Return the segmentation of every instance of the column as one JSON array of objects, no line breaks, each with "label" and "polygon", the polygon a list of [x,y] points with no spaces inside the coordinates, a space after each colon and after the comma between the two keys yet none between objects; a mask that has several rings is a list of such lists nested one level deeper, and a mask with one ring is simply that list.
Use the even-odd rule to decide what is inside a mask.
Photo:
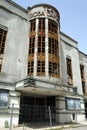
[{"label": "column", "polygon": [[48,53],[48,19],[46,17],[45,22],[45,69],[46,77],[50,76],[49,75],[49,69],[48,71],[49,66],[48,68],[49,65],[48,62],[49,64]]},{"label": "column", "polygon": [[37,53],[38,41],[38,19],[36,19],[36,28],[35,35],[36,33],[35,38],[35,44],[34,57],[34,71],[33,75],[36,76],[37,72]]}]

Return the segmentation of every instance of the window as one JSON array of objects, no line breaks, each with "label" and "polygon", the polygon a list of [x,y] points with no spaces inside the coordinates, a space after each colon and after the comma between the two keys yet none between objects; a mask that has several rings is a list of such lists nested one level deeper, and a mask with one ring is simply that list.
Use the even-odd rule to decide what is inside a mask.
[{"label": "window", "polygon": [[50,62],[49,63],[49,75],[56,76],[58,76],[58,64]]},{"label": "window", "polygon": [[58,57],[58,41],[56,39],[52,38],[49,37],[49,53],[53,54],[53,55]]},{"label": "window", "polygon": [[58,37],[58,26],[56,22],[50,19],[48,19],[48,46],[49,60],[49,76],[60,78],[60,69],[59,71],[60,67],[59,52],[59,48]]},{"label": "window", "polygon": [[9,91],[8,90],[0,89],[0,108],[3,108],[8,107],[9,94]]},{"label": "window", "polygon": [[85,83],[86,82],[82,81],[82,89],[84,95],[86,92]]},{"label": "window", "polygon": [[87,93],[86,92],[85,80],[84,67],[83,65],[80,65],[80,71],[81,75],[82,85],[83,94]]},{"label": "window", "polygon": [[7,33],[8,32],[2,29],[0,29],[0,71],[1,73],[2,64],[4,51],[6,38]]},{"label": "window", "polygon": [[28,75],[32,75],[33,73],[34,66],[34,62],[33,61],[29,61],[31,62],[28,62],[28,67],[27,71]]},{"label": "window", "polygon": [[72,79],[72,68],[71,63],[71,59],[67,58],[66,57],[67,70],[68,83],[70,85],[72,85],[73,84]]},{"label": "window", "polygon": [[80,66],[81,78],[82,79],[84,80],[85,79],[84,74],[84,67],[85,66],[81,65]]},{"label": "window", "polygon": [[45,75],[45,19],[44,18],[40,18],[39,20],[38,31],[38,43],[37,50],[38,48],[37,53],[37,75],[41,76]]},{"label": "window", "polygon": [[56,24],[57,23],[49,19],[48,26],[48,30],[52,32],[57,34],[58,32],[58,25]]},{"label": "window", "polygon": [[4,52],[6,37],[7,31],[0,29],[0,55],[5,53]]},{"label": "window", "polygon": [[35,41],[35,37],[31,37],[30,39],[29,50],[29,54],[33,54],[34,52]]},{"label": "window", "polygon": [[68,110],[77,110],[81,109],[80,100],[80,99],[67,98],[66,99],[66,106]]},{"label": "window", "polygon": [[28,58],[27,72],[28,75],[33,75],[34,63],[34,58],[35,44],[35,37],[36,23],[36,19],[34,19],[30,21],[30,35],[29,39],[30,37],[29,41],[29,45]]},{"label": "window", "polygon": [[45,37],[43,36],[38,36],[38,53],[45,53]]},{"label": "window", "polygon": [[40,19],[39,20],[39,31],[41,31],[45,30],[45,20],[46,19],[42,18]]},{"label": "window", "polygon": [[30,39],[29,50],[28,62],[27,73],[28,75],[32,75],[33,73],[34,63],[33,59],[34,61],[34,51],[35,41],[35,37],[31,37]]},{"label": "window", "polygon": [[30,29],[31,33],[33,31],[35,31],[36,24],[35,20],[36,19],[30,21]]},{"label": "window", "polygon": [[44,75],[45,71],[45,61],[38,61],[37,64],[37,74],[40,75]]}]

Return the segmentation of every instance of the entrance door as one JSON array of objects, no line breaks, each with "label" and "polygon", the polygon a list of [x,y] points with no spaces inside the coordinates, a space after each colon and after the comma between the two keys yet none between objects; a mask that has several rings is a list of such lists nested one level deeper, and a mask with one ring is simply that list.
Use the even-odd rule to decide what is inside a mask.
[{"label": "entrance door", "polygon": [[21,98],[20,111],[19,123],[21,124],[22,123],[36,122],[43,121],[47,121],[45,120],[49,119],[49,115],[48,110],[49,112],[48,108],[48,104],[50,106],[54,106],[55,108],[55,98],[51,97],[47,98],[49,97],[45,97],[41,98],[43,97],[39,98],[35,97],[22,96]]},{"label": "entrance door", "polygon": [[87,120],[87,102],[85,102],[85,116]]}]

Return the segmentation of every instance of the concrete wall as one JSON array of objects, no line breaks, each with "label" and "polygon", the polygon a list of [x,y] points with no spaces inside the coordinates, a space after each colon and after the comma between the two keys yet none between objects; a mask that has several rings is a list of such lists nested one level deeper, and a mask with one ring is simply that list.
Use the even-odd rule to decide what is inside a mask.
[{"label": "concrete wall", "polygon": [[[75,97],[69,96],[69,97],[69,98],[73,98],[76,99],[76,98],[80,99],[81,109],[83,109],[83,111],[72,110],[68,110],[66,106],[66,97],[68,97],[68,96],[64,97],[63,96],[60,96],[56,97],[56,109],[57,107],[56,112],[56,121],[60,123],[67,123],[75,121],[74,122],[84,121],[85,120],[84,109],[84,99],[78,96],[73,96]],[[74,118],[73,120],[73,116],[74,114]]]},{"label": "concrete wall", "polygon": [[60,37],[61,41],[60,44],[61,52],[60,50],[61,60],[61,66],[62,70],[61,68],[62,72],[61,71],[62,75],[62,81],[65,83],[67,83],[67,75],[66,62],[66,58],[69,57],[71,59],[72,67],[73,83],[73,86],[76,86],[78,89],[78,91],[81,95],[82,93],[81,78],[80,74],[80,70],[79,57],[79,53],[77,47],[77,43],[74,41],[64,36],[66,35],[63,35],[63,37],[61,33]]},{"label": "concrete wall", "polygon": [[[7,36],[6,40],[4,56],[3,61],[2,70],[3,78],[2,80],[6,81],[10,82],[8,81],[12,82],[16,80],[20,79],[26,76],[27,60],[28,48],[29,40],[28,42],[29,38],[29,25],[26,19],[22,18],[21,17],[17,15],[2,8],[0,8],[0,25],[4,28],[8,27],[7,28]],[[4,4],[4,0],[2,3],[2,6],[8,7],[6,5],[9,3],[5,3],[5,6]],[[21,14],[22,16],[24,12],[20,10]],[[14,11],[18,9],[16,8],[13,6],[13,10],[15,8],[15,10]],[[12,8],[11,6],[10,9]],[[5,78],[8,77],[7,79]]]},{"label": "concrete wall", "polygon": [[27,19],[28,17],[27,13],[28,11],[19,5],[14,2],[10,0],[0,0],[0,8],[4,8],[5,9],[9,12],[23,18],[23,19]]},{"label": "concrete wall", "polygon": [[15,86],[14,82],[26,76],[26,71],[27,65],[26,60],[27,62],[28,44],[29,44],[28,39],[29,35],[28,37],[28,25],[27,18],[28,16],[26,10],[23,9],[18,6],[7,0],[1,0],[0,3],[0,28],[7,30],[7,34],[5,46],[3,61],[2,67],[2,71],[0,74],[0,89],[4,89],[9,90],[9,98],[8,107],[4,109],[0,108],[0,127],[4,127],[5,125],[5,121],[7,120],[10,125],[11,113],[12,109],[12,105],[14,102],[13,116],[12,123],[14,126],[18,125],[19,119],[20,98],[20,92],[16,92],[15,90]]},{"label": "concrete wall", "polygon": [[[8,101],[8,106],[5,108],[0,108],[0,127],[5,127],[5,121],[8,121],[9,126],[10,124],[12,110],[13,108],[12,121],[12,125],[17,126],[19,122],[19,117],[20,103],[20,99],[21,93],[20,92],[16,92],[15,89],[15,85],[13,84],[6,84],[2,83],[2,85],[0,82],[0,89],[2,89],[9,90]],[[13,107],[12,109],[12,104],[14,104]]]}]

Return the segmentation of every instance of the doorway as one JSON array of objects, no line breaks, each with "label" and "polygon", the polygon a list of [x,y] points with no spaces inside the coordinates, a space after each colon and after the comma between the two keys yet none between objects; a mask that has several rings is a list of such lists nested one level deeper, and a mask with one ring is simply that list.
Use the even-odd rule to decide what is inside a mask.
[{"label": "doorway", "polygon": [[85,100],[85,116],[87,120],[87,102]]},{"label": "doorway", "polygon": [[21,96],[20,109],[19,124],[30,122],[34,122],[47,121],[49,118],[48,106],[49,106],[52,108],[52,112],[54,116],[55,110],[55,98],[54,96],[48,97],[33,97],[25,96]]}]

